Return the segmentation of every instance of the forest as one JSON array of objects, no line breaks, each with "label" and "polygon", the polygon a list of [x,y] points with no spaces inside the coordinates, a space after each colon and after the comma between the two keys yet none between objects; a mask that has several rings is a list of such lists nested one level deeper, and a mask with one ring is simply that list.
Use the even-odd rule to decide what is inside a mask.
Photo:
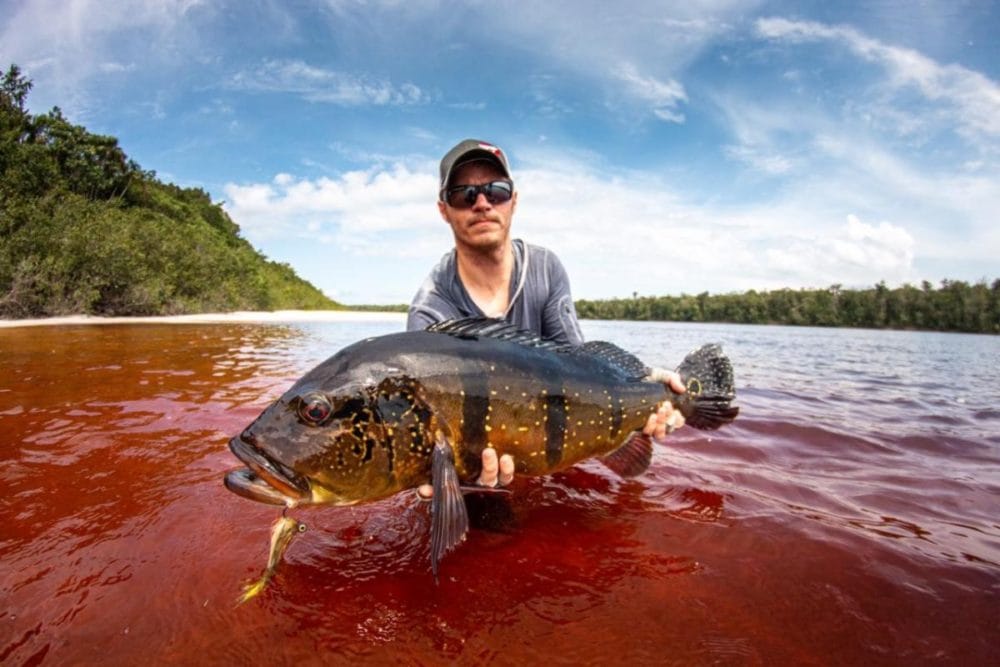
[{"label": "forest", "polygon": [[985,280],[972,284],[963,281],[943,280],[938,288],[925,280],[919,288],[908,284],[890,289],[883,281],[868,289],[844,289],[839,284],[823,289],[790,289],[717,295],[645,296],[635,295],[631,298],[593,301],[581,299],[575,303],[580,318],[601,319],[651,320],[844,327],[906,329],[999,334],[1000,330],[1000,278],[988,285]]},{"label": "forest", "polygon": [[203,190],[164,183],[127,156],[114,137],[98,135],[70,122],[57,106],[47,113],[32,115],[25,108],[32,83],[12,64],[0,81],[0,318],[21,318],[76,314],[109,315],[158,315],[237,310],[330,309],[340,306],[298,276],[288,264],[269,261],[240,236],[239,226]]}]

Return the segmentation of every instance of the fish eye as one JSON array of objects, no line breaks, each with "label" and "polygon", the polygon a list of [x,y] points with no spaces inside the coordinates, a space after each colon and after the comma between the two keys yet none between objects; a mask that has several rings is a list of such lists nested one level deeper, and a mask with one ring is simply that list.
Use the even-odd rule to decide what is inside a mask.
[{"label": "fish eye", "polygon": [[306,422],[312,425],[320,425],[332,414],[332,406],[327,398],[321,394],[309,394],[301,399],[298,412],[301,419]]}]

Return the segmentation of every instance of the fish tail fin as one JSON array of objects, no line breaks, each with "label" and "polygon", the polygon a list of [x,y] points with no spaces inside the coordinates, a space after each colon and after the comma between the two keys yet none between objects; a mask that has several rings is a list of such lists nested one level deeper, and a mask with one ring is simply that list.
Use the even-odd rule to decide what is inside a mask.
[{"label": "fish tail fin", "polygon": [[713,430],[733,421],[739,413],[739,408],[730,404],[735,398],[733,369],[729,359],[723,354],[720,344],[707,344],[688,354],[677,369],[686,388],[686,392],[679,395],[671,393],[671,400],[684,416],[686,424],[702,430]]},{"label": "fish tail fin", "polygon": [[265,589],[271,577],[269,573],[264,573],[266,574],[255,582],[248,584],[244,587],[243,592],[237,600],[237,605],[243,604],[260,594]]}]

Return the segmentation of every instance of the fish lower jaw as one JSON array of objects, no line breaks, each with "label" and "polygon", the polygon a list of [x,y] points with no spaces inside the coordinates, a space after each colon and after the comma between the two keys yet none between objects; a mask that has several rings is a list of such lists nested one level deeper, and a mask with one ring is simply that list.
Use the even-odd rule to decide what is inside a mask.
[{"label": "fish lower jaw", "polygon": [[227,489],[236,494],[247,499],[262,503],[292,508],[302,504],[307,504],[310,500],[300,497],[292,497],[271,485],[265,480],[260,477],[250,468],[240,468],[229,471],[224,478],[224,483]]},{"label": "fish lower jaw", "polygon": [[[234,480],[243,484],[250,484],[264,495],[279,495],[283,497],[301,500],[308,498],[311,493],[309,481],[290,468],[271,459],[256,447],[256,440],[246,441],[242,435],[230,440],[229,446],[232,453],[248,467],[244,479]],[[270,488],[271,492],[267,492],[260,488],[261,484]]]},{"label": "fish lower jaw", "polygon": [[351,506],[359,503],[359,499],[344,499],[341,495],[331,491],[317,484],[311,484],[311,495],[308,500],[300,502],[307,504],[333,506]]}]

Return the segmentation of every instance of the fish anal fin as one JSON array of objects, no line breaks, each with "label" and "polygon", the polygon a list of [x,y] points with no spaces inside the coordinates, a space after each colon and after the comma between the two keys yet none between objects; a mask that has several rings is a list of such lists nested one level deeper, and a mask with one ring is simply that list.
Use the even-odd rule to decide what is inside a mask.
[{"label": "fish anal fin", "polygon": [[432,480],[433,494],[431,500],[431,539],[430,554],[432,571],[437,582],[438,568],[441,558],[464,540],[469,526],[469,519],[455,465],[454,454],[450,443],[440,430],[435,433],[435,444],[432,456]]},{"label": "fish anal fin", "polygon": [[600,459],[608,468],[623,477],[634,477],[646,471],[651,463],[653,447],[651,438],[647,433],[635,432],[618,448]]}]

